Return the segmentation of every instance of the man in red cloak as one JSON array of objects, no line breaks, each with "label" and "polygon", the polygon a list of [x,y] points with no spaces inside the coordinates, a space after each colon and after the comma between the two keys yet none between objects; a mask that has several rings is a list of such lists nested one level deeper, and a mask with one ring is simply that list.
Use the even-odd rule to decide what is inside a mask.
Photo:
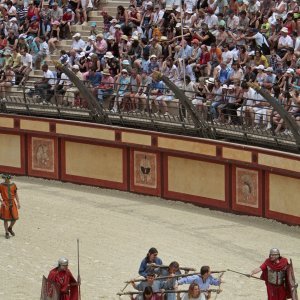
[{"label": "man in red cloak", "polygon": [[280,251],[276,248],[272,248],[270,251],[269,258],[265,260],[265,261],[260,267],[253,270],[250,274],[251,276],[258,273],[262,271],[261,279],[265,281],[268,296],[268,300],[285,300],[291,297],[290,292],[288,287],[287,274],[288,260],[285,258],[280,256]]},{"label": "man in red cloak", "polygon": [[[78,285],[81,283],[77,283],[71,272],[68,268],[68,259],[67,259],[63,257],[58,260],[58,267],[55,268],[51,270],[48,276],[48,280],[51,282],[55,283],[55,284],[58,288],[60,295],[59,300],[78,300],[79,298],[78,289]],[[48,293],[51,293],[51,289],[49,289]]]}]

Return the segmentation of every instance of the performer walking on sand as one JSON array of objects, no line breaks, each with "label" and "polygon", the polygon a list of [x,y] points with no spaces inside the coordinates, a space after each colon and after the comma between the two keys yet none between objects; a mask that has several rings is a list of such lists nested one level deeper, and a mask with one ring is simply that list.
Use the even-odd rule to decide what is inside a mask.
[{"label": "performer walking on sand", "polygon": [[249,275],[252,276],[257,273],[262,272],[261,279],[265,281],[268,296],[268,300],[285,300],[290,298],[290,294],[288,284],[287,272],[288,264],[288,260],[285,258],[280,256],[280,251],[276,248],[272,248],[269,254],[269,258],[265,260],[265,261],[260,267],[253,270]]},{"label": "performer walking on sand", "polygon": [[[18,195],[17,191],[17,187],[15,183],[11,183],[11,175],[7,174],[3,174],[2,177],[4,180],[4,182],[0,184],[0,188],[1,198],[0,219],[4,220],[5,235],[6,239],[10,239],[10,235],[15,236],[13,229],[13,227],[18,219],[18,209],[20,209],[20,204]],[[10,220],[10,226],[7,225]]]},{"label": "performer walking on sand", "polygon": [[58,266],[50,271],[49,276],[48,274],[48,279],[51,283],[55,283],[58,288],[59,292],[59,300],[79,300],[78,285],[79,287],[80,282],[77,282],[68,268],[68,259],[64,257],[61,257],[58,261]]}]

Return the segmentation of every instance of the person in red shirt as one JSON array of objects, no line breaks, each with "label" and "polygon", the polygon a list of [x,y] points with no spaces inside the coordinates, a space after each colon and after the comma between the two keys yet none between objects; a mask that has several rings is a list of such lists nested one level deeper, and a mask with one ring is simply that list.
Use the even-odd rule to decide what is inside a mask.
[{"label": "person in red shirt", "polygon": [[210,60],[210,54],[206,45],[202,44],[201,47],[202,54],[201,52],[199,59],[198,64],[200,67],[202,76],[207,76],[208,70],[207,72],[207,67]]},{"label": "person in red shirt", "polygon": [[287,276],[288,260],[280,255],[280,251],[276,248],[272,248],[269,254],[269,258],[265,260],[265,261],[260,267],[253,270],[249,275],[252,276],[257,273],[262,272],[261,279],[265,281],[268,296],[268,300],[285,300],[290,298],[289,291],[287,284],[288,281]]},{"label": "person in red shirt", "polygon": [[71,9],[67,9],[65,13],[63,15],[61,22],[60,21],[61,36],[64,40],[67,36],[67,35],[71,35],[71,23],[74,19],[74,14],[72,10]]},{"label": "person in red shirt", "polygon": [[[60,295],[59,300],[78,300],[79,298],[79,292],[78,287],[80,284],[80,278],[76,281],[71,272],[68,268],[68,259],[64,257],[61,257],[58,261],[58,266],[50,271],[49,275],[48,276],[48,281],[55,284],[57,287],[59,291]],[[52,297],[51,293],[52,291],[49,287],[48,292],[48,296]]]}]

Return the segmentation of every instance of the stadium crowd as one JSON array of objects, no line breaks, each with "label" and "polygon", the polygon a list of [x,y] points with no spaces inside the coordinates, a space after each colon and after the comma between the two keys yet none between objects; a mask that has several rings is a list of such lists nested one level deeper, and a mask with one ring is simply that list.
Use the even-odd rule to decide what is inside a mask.
[{"label": "stadium crowd", "polygon": [[[128,7],[118,6],[115,15],[110,15],[105,11],[100,12],[104,21],[102,29],[98,27],[99,22],[88,22],[87,15],[95,3],[85,0],[74,0],[42,3],[44,2],[31,1],[3,2],[0,6],[0,63],[1,69],[0,96],[4,97],[9,86],[25,84],[31,71],[42,67],[44,77],[34,84],[34,92],[49,102],[51,97],[47,97],[47,89],[55,89],[61,96],[60,105],[86,106],[85,101],[72,85],[67,76],[58,70],[51,71],[45,61],[50,54],[59,55],[60,62],[74,71],[79,78],[89,83],[97,99],[102,103],[108,98],[111,102],[109,108],[114,112],[125,110],[156,113],[168,116],[170,107],[177,104],[175,97],[162,81],[157,81],[151,76],[154,71],[158,70],[178,86],[182,88],[203,117],[219,123],[241,124],[241,118],[246,125],[270,130],[272,125],[276,132],[288,131],[278,113],[273,111],[268,102],[247,83],[253,82],[269,91],[295,119],[300,127],[300,21],[299,1],[292,0],[184,0],[149,1],[131,0]],[[71,32],[74,24],[88,26],[90,34],[89,38],[85,38],[78,32]],[[59,50],[60,40],[72,37],[72,45],[67,49]]]}]

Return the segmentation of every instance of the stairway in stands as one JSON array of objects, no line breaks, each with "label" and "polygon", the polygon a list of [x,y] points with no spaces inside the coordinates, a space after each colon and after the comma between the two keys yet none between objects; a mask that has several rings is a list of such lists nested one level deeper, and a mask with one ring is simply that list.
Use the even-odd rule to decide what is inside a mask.
[{"label": "stairway in stands", "polygon": [[[103,28],[103,18],[100,11],[105,10],[113,17],[115,17],[117,10],[117,6],[122,5],[126,8],[129,6],[129,0],[105,0],[101,2],[99,10],[93,10],[88,13],[88,25],[85,26],[81,25],[73,25],[72,28],[73,33],[79,32],[86,43],[90,30],[90,22],[96,22],[98,32],[102,32]],[[33,86],[34,82],[40,80],[43,76],[42,70],[35,70],[30,73],[28,82],[28,86]],[[49,70],[55,70],[55,65],[54,67],[53,61],[58,61],[59,57],[59,52],[54,54],[50,55],[46,58],[45,62],[49,65]],[[12,86],[7,96],[21,98],[23,97],[23,90],[16,86]],[[67,50],[71,49],[72,39],[64,39],[66,40],[61,40],[59,46],[56,48],[63,49]]]}]

